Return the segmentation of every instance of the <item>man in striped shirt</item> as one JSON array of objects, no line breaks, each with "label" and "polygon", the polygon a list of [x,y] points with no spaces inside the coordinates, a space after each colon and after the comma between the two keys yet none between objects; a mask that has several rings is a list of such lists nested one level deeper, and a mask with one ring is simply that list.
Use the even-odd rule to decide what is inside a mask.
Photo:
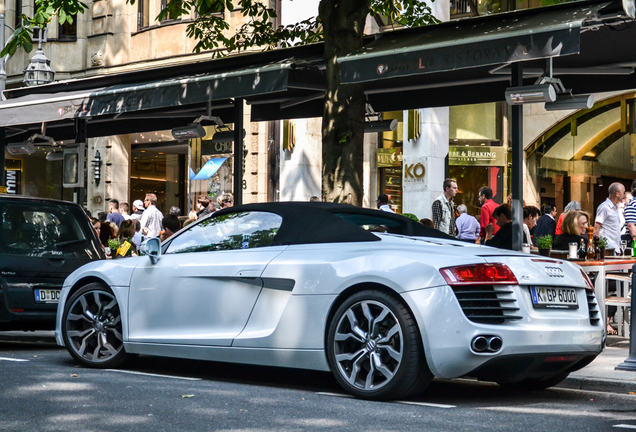
[{"label": "man in striped shirt", "polygon": [[[626,205],[624,211],[625,223],[627,227],[628,233],[632,238],[636,235],[636,199],[631,199]],[[633,197],[636,193],[636,180],[633,180],[631,187],[631,193]],[[628,243],[628,247],[632,246]]]}]

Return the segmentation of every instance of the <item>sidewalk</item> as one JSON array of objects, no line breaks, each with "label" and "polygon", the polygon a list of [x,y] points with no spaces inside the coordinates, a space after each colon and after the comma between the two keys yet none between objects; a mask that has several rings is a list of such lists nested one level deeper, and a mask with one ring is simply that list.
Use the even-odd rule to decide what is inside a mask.
[{"label": "sidewalk", "polygon": [[[629,339],[615,336],[608,336],[606,349],[589,365],[581,370],[571,373],[568,378],[556,387],[572,389],[627,394],[631,392],[636,393],[636,371],[618,371],[613,368],[628,358],[629,350]],[[33,332],[11,331],[9,332],[0,332],[0,342],[40,343],[49,344],[55,344],[54,331],[37,331]]]},{"label": "sidewalk", "polygon": [[606,349],[588,366],[578,371],[571,373],[568,378],[556,387],[584,390],[627,394],[631,392],[636,393],[636,371],[623,371],[615,370],[616,366],[625,361],[629,354],[629,339],[615,336],[608,336]]},{"label": "sidewalk", "polygon": [[54,331],[2,331],[0,334],[0,342],[9,342],[32,343],[56,344]]}]

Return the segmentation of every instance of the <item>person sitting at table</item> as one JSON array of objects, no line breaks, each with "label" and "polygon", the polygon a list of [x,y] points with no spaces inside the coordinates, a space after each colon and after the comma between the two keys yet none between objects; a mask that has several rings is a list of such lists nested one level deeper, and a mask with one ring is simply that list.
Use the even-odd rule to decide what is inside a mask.
[{"label": "person sitting at table", "polygon": [[500,229],[493,238],[493,234],[494,228],[492,222],[485,227],[486,234],[485,243],[488,246],[504,249],[512,250],[512,213],[510,208],[507,204],[503,204],[494,209],[492,215]]},{"label": "person sitting at table", "polygon": [[579,211],[569,211],[564,218],[561,227],[562,233],[556,236],[552,246],[554,250],[568,250],[569,246],[569,243],[576,243],[578,248],[582,239],[584,245],[587,246],[588,238],[584,235],[586,234],[589,222],[589,217],[585,212]]}]

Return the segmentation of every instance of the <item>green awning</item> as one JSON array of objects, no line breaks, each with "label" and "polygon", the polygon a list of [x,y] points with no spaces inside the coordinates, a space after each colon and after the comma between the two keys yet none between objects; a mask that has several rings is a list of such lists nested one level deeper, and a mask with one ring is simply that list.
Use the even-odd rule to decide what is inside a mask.
[{"label": "green awning", "polygon": [[580,30],[586,21],[595,19],[600,11],[613,2],[575,3],[565,5],[459,20],[426,27],[385,33],[356,53],[338,58],[341,69],[341,82],[347,84],[373,81],[390,78],[401,77],[471,68],[576,54],[580,49]]},{"label": "green awning", "polygon": [[113,115],[153,109],[176,107],[211,101],[251,97],[285,91],[288,89],[288,77],[291,64],[287,62],[219,73],[202,74],[195,76],[184,76],[135,84],[123,84],[87,90],[44,94],[34,94],[0,102],[0,127],[19,125],[32,122],[47,122],[73,118],[88,118],[105,115]]}]

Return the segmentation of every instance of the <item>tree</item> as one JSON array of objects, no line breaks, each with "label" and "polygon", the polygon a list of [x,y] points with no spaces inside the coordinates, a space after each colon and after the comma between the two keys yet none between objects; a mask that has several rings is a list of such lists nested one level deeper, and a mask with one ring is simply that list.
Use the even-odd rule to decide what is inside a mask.
[{"label": "tree", "polygon": [[[166,7],[156,19],[177,18],[195,11],[197,19],[187,27],[187,35],[197,41],[194,51],[215,50],[216,56],[257,47],[268,49],[324,41],[326,68],[326,88],[322,132],[323,177],[322,182],[324,200],[332,202],[346,202],[361,206],[362,198],[363,146],[365,99],[362,85],[340,85],[340,69],[335,58],[357,51],[363,46],[363,34],[366,17],[370,14],[386,17],[399,26],[421,26],[437,22],[427,4],[419,0],[320,0],[318,16],[292,25],[275,27],[272,18],[276,17],[276,11],[261,0],[168,0]],[[53,16],[58,15],[60,23],[71,22],[76,14],[84,11],[87,6],[79,0],[38,0],[39,7],[33,17],[22,16],[23,25],[17,28],[13,38],[1,54],[13,54],[20,45],[28,52],[32,49],[31,35],[34,26],[43,26],[49,23]],[[239,10],[247,21],[231,35],[223,34],[231,28],[221,12]],[[137,0],[126,0],[133,4]]]}]

